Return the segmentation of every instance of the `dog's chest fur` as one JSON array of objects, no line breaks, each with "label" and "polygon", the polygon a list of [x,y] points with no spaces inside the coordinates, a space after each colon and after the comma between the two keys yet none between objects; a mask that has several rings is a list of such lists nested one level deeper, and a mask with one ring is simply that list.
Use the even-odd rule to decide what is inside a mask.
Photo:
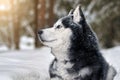
[{"label": "dog's chest fur", "polygon": [[61,76],[62,76],[62,78],[70,80],[71,78],[72,80],[72,77],[69,73],[68,75],[67,69],[71,68],[73,64],[69,63],[64,64],[66,63],[64,62],[57,62],[56,65],[57,74]]},{"label": "dog's chest fur", "polygon": [[[52,73],[57,75],[61,77],[63,79],[62,80],[79,80],[79,79],[84,77],[91,74],[92,73],[92,69],[91,71],[89,67],[85,67],[81,69],[81,70],[77,72],[69,73],[68,70],[72,70],[72,68],[74,64],[69,62],[61,61],[59,61],[55,60],[52,67],[53,68]],[[62,79],[60,79],[58,79],[60,80]],[[78,79],[77,79],[77,78],[78,78]]]},{"label": "dog's chest fur", "polygon": [[69,38],[65,38],[67,39],[67,43],[66,41],[64,42],[60,45],[51,49],[51,53],[54,55],[57,60],[62,61],[70,59],[69,58],[69,54],[68,53],[70,45],[70,39]]},{"label": "dog's chest fur", "polygon": [[91,70],[87,67],[82,68],[80,71],[73,73],[75,72],[71,72],[67,71],[69,70],[73,71],[71,70],[75,71],[71,68],[76,64],[70,62],[69,57],[69,52],[68,47],[69,49],[68,45],[69,46],[67,42],[67,45],[65,44],[57,48],[53,49],[52,48],[52,53],[55,57],[57,60],[55,61],[54,62],[52,66],[53,69],[55,69],[51,72],[58,75],[62,77],[63,80],[75,80],[75,78],[79,77],[83,77],[87,75],[91,74]]},{"label": "dog's chest fur", "polygon": [[52,49],[52,53],[55,57],[57,60],[56,62],[55,60],[52,67],[54,68],[53,74],[54,73],[58,75],[63,77],[62,78],[70,80],[71,78],[70,74],[68,74],[67,69],[71,68],[71,67],[74,65],[69,62],[65,62],[69,60],[68,51],[69,42],[65,42],[64,44],[56,48],[54,48]]}]

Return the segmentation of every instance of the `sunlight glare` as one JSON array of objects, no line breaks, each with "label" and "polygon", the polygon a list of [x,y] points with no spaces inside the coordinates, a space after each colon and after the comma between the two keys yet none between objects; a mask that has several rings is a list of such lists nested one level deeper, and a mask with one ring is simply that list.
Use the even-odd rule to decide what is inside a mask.
[{"label": "sunlight glare", "polygon": [[0,5],[0,10],[3,10],[1,11],[6,10],[9,9],[4,5]]},{"label": "sunlight glare", "polygon": [[0,11],[5,11],[10,9],[10,4],[8,0],[0,0]]}]

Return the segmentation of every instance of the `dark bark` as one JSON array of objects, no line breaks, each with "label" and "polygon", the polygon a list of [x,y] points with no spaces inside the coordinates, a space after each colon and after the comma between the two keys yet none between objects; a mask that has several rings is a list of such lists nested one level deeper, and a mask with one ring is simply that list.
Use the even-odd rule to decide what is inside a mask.
[{"label": "dark bark", "polygon": [[[45,27],[46,22],[45,17],[45,12],[46,14],[45,9],[46,9],[45,4],[45,0],[35,0],[35,22],[36,26],[35,31],[36,36],[35,39],[35,46],[38,47],[42,46],[42,45],[39,40],[38,37],[37,33],[38,31],[39,30]],[[40,3],[40,8],[38,8],[38,7]]]},{"label": "dark bark", "polygon": [[14,42],[14,45],[15,49],[19,50],[17,49],[19,49],[20,35],[20,22],[19,24],[20,20],[19,22],[20,19],[18,11],[19,11],[18,8],[19,10],[18,5],[18,4],[17,2],[17,6],[15,6],[14,1],[15,0],[12,0],[12,6],[13,16],[12,14],[13,19],[11,20],[13,20],[13,24],[14,28],[13,27],[14,31],[13,29],[14,39],[13,38]]},{"label": "dark bark", "polygon": [[47,20],[47,23],[49,27],[52,27],[55,21],[54,6],[55,2],[55,0],[49,0],[49,5],[50,5],[48,9],[48,12],[49,16]]}]

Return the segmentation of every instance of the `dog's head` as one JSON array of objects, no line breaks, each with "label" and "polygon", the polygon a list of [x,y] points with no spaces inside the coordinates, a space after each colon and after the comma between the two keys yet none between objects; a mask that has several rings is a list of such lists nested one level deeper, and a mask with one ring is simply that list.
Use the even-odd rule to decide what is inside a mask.
[{"label": "dog's head", "polygon": [[[66,45],[66,43],[70,43],[71,41],[75,43],[73,44],[80,46],[78,45],[83,45],[81,44],[84,39],[84,32],[86,32],[86,30],[83,30],[86,28],[83,28],[86,24],[85,18],[82,11],[80,6],[77,6],[75,10],[71,10],[68,15],[64,17],[59,19],[53,26],[52,28],[43,29],[38,32],[40,40],[44,45],[51,47],[55,47],[63,45]],[[90,37],[90,34],[89,35]]]}]

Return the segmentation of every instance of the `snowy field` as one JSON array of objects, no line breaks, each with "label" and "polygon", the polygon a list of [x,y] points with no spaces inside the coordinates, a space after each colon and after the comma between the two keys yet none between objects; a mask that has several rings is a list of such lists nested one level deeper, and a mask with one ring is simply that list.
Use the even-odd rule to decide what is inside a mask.
[{"label": "snowy field", "polygon": [[[53,57],[50,53],[50,49],[45,47],[44,47],[40,49],[30,50],[13,51],[9,51],[1,52],[0,55],[0,80],[49,80],[48,69],[50,63],[53,58]],[[106,58],[108,62],[116,68],[118,74],[117,75],[115,78],[115,80],[120,80],[120,59],[119,61],[120,55],[120,46],[117,46],[119,47],[115,47],[107,50],[102,50],[104,57]]]}]

